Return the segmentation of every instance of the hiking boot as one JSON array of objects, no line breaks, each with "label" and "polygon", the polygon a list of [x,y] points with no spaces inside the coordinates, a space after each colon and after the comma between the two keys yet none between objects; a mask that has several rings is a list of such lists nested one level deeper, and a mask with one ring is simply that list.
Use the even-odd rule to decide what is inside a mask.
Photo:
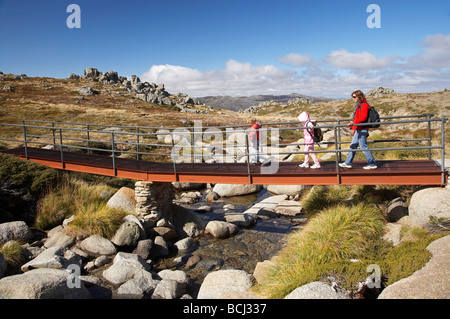
[{"label": "hiking boot", "polygon": [[345,163],[339,163],[339,166],[343,168],[352,168],[352,166]]},{"label": "hiking boot", "polygon": [[311,166],[311,169],[316,169],[321,168],[321,165],[319,164],[315,164]]},{"label": "hiking boot", "polygon": [[363,169],[377,169],[377,165],[373,164],[371,164],[364,166]]}]

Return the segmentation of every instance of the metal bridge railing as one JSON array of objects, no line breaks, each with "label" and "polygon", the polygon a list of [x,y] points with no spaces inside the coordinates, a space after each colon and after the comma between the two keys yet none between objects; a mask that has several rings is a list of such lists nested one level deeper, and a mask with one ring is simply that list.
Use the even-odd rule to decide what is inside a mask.
[{"label": "metal bridge railing", "polygon": [[[194,127],[177,127],[173,128],[134,126],[127,126],[30,120],[23,120],[21,124],[0,123],[0,140],[9,146],[23,146],[28,159],[28,147],[49,148],[60,151],[62,164],[65,152],[78,152],[104,154],[112,157],[114,171],[117,158],[126,154],[138,160],[153,160],[160,157],[163,162],[172,161],[175,174],[178,162],[235,162],[239,161],[246,162],[250,173],[250,157],[255,155],[250,146],[248,125],[204,127],[194,120]],[[351,119],[328,119],[316,121],[318,127],[325,131],[333,131],[333,136],[329,140],[321,142],[316,150],[306,152],[299,148],[304,143],[281,143],[279,136],[288,131],[294,131],[295,140],[303,137],[303,125],[299,122],[265,123],[259,131],[261,141],[259,155],[277,160],[277,156],[311,153],[333,153],[336,158],[336,170],[339,175],[339,163],[342,159],[342,153],[363,151],[364,150],[342,148],[351,141],[343,140],[344,133]],[[448,118],[435,118],[431,113],[426,115],[381,117],[380,128],[387,127],[393,131],[401,124],[425,125],[427,136],[422,138],[392,138],[392,134],[385,139],[368,140],[368,143],[407,142],[424,143],[426,145],[370,148],[370,151],[427,150],[427,158],[432,160],[432,150],[440,150],[442,173],[445,169],[445,123]],[[433,145],[433,140],[439,140],[432,133],[432,125],[436,123],[435,130],[440,128],[440,138],[438,145]],[[358,126],[366,126],[369,124],[358,124]]]}]

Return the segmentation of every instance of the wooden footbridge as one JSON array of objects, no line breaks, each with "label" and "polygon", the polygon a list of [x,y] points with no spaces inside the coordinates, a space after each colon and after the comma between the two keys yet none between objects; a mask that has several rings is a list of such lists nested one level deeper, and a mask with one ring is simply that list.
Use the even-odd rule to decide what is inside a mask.
[{"label": "wooden footbridge", "polygon": [[[328,154],[330,160],[322,161],[319,169],[299,168],[299,160],[291,161],[299,154],[304,154],[301,143],[281,143],[279,137],[285,135],[286,131],[304,129],[299,122],[265,124],[260,132],[261,145],[259,155],[271,161],[266,164],[250,164],[255,154],[250,147],[246,127],[203,127],[198,123],[194,123],[194,127],[172,128],[139,127],[38,121],[25,121],[21,124],[0,123],[0,142],[14,146],[0,151],[5,154],[9,154],[58,169],[140,180],[164,182],[226,183],[235,184],[336,185],[447,185],[448,172],[445,168],[445,118],[435,118],[431,115],[424,116],[383,118],[380,127],[381,132],[389,130],[389,139],[369,141],[372,153],[382,152],[385,156],[391,152],[397,154],[419,153],[423,158],[415,160],[377,160],[378,169],[364,170],[365,160],[354,161],[351,169],[341,168],[338,164],[349,151],[362,152],[342,147],[349,143],[346,119],[319,121],[319,125],[327,135],[326,140],[315,147],[315,153]],[[427,137],[419,138],[406,138],[396,137],[395,125],[424,125]],[[432,156],[436,157],[436,153],[440,153],[440,161],[433,160]],[[389,147],[377,147],[383,143],[389,143]],[[303,137],[299,130],[297,138]]]}]

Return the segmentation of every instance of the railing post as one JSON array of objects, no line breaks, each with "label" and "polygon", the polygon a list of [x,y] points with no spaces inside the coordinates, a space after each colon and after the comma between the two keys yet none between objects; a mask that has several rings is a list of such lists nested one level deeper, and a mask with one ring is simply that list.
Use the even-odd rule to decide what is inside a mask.
[{"label": "railing post", "polygon": [[247,170],[249,179],[249,183],[252,184],[252,179],[250,165],[250,160],[249,143],[249,138],[248,134],[245,134],[246,149],[247,163]]},{"label": "railing post", "polygon": [[56,142],[55,131],[54,126],[55,128],[55,124],[56,123],[52,122],[52,140],[54,150],[56,147]]},{"label": "railing post", "polygon": [[170,132],[172,148],[172,153],[173,169],[175,177],[175,180],[178,181],[178,178],[176,166],[176,157],[174,151],[175,153],[175,145],[174,141],[173,134],[174,133]]},{"label": "railing post", "polygon": [[90,143],[90,125],[88,124],[86,124],[87,134],[87,140],[88,154],[91,154]]},{"label": "railing post", "polygon": [[59,128],[60,141],[60,145],[61,161],[61,165],[62,169],[65,169],[64,156],[63,145],[62,130],[63,129]]},{"label": "railing post", "polygon": [[115,154],[115,147],[114,143],[115,145],[114,136],[114,132],[111,132],[112,151],[112,155],[113,169],[113,175],[115,176],[117,175],[116,172]]},{"label": "railing post", "polygon": [[[431,129],[430,114],[427,114],[427,118],[428,122],[427,121],[428,127],[428,146],[432,146],[431,137]],[[432,158],[432,150],[430,149],[428,149],[428,159],[431,160]]]},{"label": "railing post", "polygon": [[441,121],[441,162],[442,168],[441,181],[441,185],[444,185],[445,183],[445,175],[444,177],[445,171],[445,118],[442,118]]},{"label": "railing post", "polygon": [[[338,144],[338,134],[340,134],[339,126],[337,128],[335,124],[334,129],[335,148],[336,154],[336,168],[337,180],[337,184],[340,185],[341,184],[341,180],[339,162],[341,161],[341,157],[340,144]],[[339,121],[338,120],[338,125],[339,125]]]},{"label": "railing post", "polygon": [[140,143],[139,135],[140,137],[139,132],[139,127],[136,127],[136,134],[137,132],[136,139],[136,159],[138,160],[140,159],[139,154],[139,141]]},{"label": "railing post", "polygon": [[26,129],[25,120],[22,121],[23,128],[24,140],[25,156],[26,160],[28,160],[28,156],[27,143],[27,138]]},{"label": "railing post", "polygon": [[[341,133],[340,124],[341,124],[339,119],[337,120],[338,128],[337,126],[338,130],[337,137],[336,136],[336,126],[335,129],[335,142],[338,147],[339,151],[341,148]],[[339,157],[338,159],[340,163],[342,160],[342,156],[340,150],[339,152]],[[339,144],[336,143],[340,142],[339,143]]]}]

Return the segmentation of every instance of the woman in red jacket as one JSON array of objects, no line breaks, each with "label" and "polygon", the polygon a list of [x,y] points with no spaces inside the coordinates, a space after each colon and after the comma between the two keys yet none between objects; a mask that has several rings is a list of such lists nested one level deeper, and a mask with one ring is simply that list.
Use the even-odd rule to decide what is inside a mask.
[{"label": "woman in red jacket", "polygon": [[[358,145],[359,145],[361,149],[368,149],[367,138],[369,134],[367,126],[358,126],[357,124],[367,122],[368,114],[370,107],[368,104],[362,91],[358,90],[352,93],[352,97],[355,102],[355,109],[353,117],[353,121],[349,125],[354,132],[352,140],[350,146],[351,149],[357,149]],[[366,169],[376,169],[377,167],[376,162],[371,152],[367,150],[368,151],[363,151],[368,163],[367,165],[362,168]],[[350,168],[356,152],[349,152],[348,156],[344,163],[340,163],[339,166],[345,168]]]}]

